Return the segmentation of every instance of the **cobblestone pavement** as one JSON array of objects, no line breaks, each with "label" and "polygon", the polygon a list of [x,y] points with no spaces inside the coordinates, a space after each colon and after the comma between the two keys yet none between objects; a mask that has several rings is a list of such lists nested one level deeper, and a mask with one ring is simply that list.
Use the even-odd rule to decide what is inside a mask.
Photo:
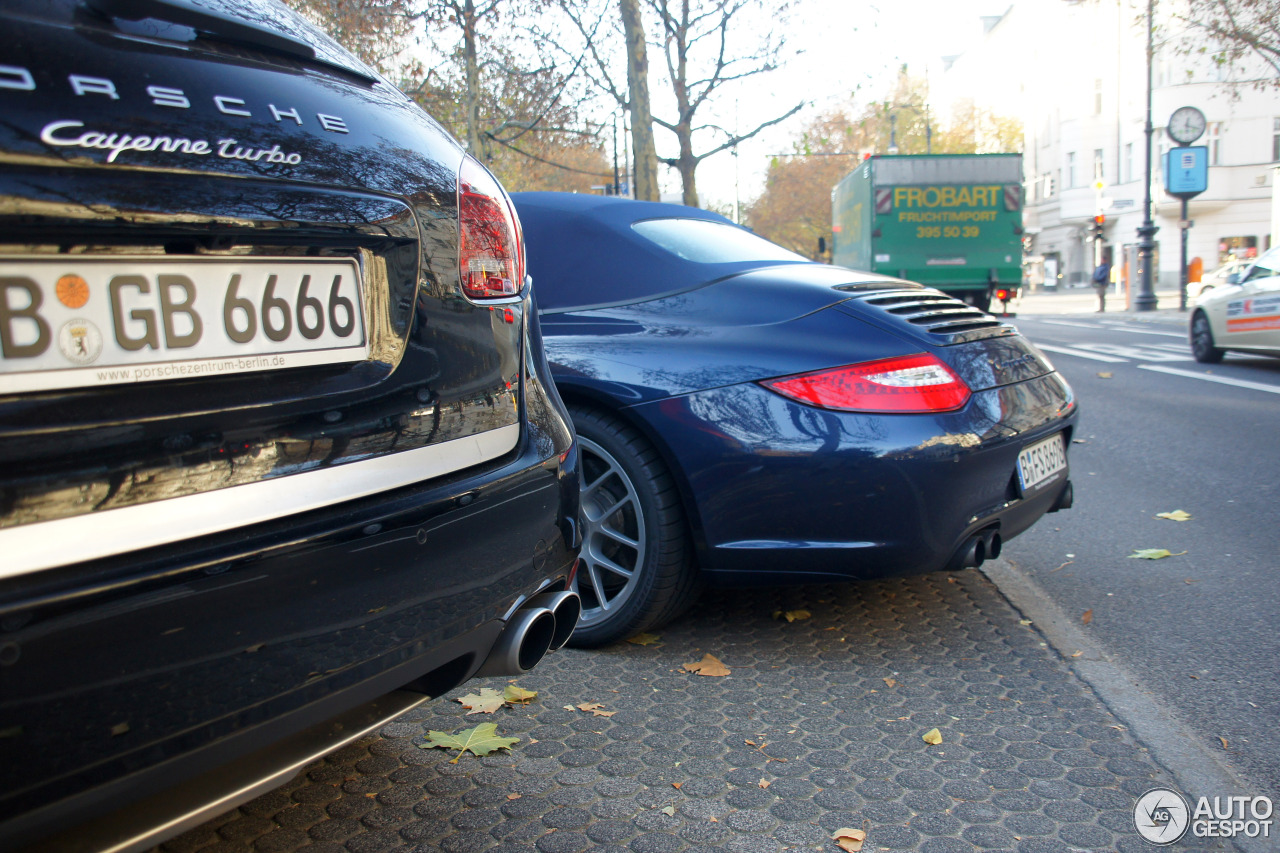
[{"label": "cobblestone pavement", "polygon": [[[831,834],[842,826],[867,830],[866,850],[1059,852],[1160,850],[1141,841],[1131,822],[1135,797],[1171,780],[984,577],[972,572],[852,585],[709,593],[687,616],[660,632],[659,645],[622,644],[590,652],[563,649],[515,682],[539,694],[530,704],[470,716],[455,699],[484,686],[503,688],[509,679],[476,680],[314,765],[289,784],[162,846],[165,851],[488,851],[679,853],[695,851],[837,850]],[[509,751],[481,758],[421,747],[428,730],[456,732],[483,722],[495,722],[499,734],[520,739]],[[724,678],[693,675],[680,667],[712,653],[732,671]],[[790,623],[773,617],[777,610],[807,610],[811,616]],[[921,737],[936,726],[943,743],[928,745]],[[1230,848],[1181,843],[1177,851]],[[595,702],[606,716],[570,707]]]}]

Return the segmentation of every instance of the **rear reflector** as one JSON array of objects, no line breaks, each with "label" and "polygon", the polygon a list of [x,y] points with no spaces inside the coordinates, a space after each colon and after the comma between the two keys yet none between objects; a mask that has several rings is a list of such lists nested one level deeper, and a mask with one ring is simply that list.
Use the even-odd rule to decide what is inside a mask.
[{"label": "rear reflector", "polygon": [[511,297],[521,292],[524,275],[524,257],[519,224],[508,198],[495,178],[480,163],[467,156],[460,167],[457,187],[460,233],[459,265],[463,290],[470,297],[480,299]]},{"label": "rear reflector", "polygon": [[763,386],[797,401],[823,409],[876,413],[916,413],[953,411],[964,406],[972,393],[961,379],[942,361],[926,352],[763,381]]}]

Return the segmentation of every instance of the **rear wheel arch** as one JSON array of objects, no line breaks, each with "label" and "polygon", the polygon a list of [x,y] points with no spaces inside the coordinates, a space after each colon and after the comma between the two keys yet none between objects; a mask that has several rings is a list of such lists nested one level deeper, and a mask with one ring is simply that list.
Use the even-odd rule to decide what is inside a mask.
[{"label": "rear wheel arch", "polygon": [[691,486],[678,458],[664,439],[645,418],[637,416],[630,408],[616,405],[611,399],[588,390],[558,383],[558,389],[565,404],[570,410],[581,409],[594,410],[614,418],[639,432],[657,451],[676,486],[698,565],[705,565],[704,555],[706,546],[705,532]]},{"label": "rear wheel arch", "polygon": [[575,587],[583,599],[583,611],[569,644],[581,647],[599,647],[663,625],[684,612],[694,601],[704,585],[696,560],[678,488],[660,453],[637,427],[600,408],[569,405],[578,434],[583,476],[582,501],[584,539]]}]

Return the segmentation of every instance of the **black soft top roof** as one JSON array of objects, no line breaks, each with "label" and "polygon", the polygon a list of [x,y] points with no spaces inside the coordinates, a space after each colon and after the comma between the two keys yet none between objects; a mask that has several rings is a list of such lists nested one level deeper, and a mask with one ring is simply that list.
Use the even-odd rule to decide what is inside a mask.
[{"label": "black soft top roof", "polygon": [[678,218],[707,220],[738,227],[720,214],[686,206],[583,194],[540,192],[512,193],[524,233],[529,273],[533,277],[539,308],[546,313],[579,308],[631,303],[697,287],[732,274],[764,265],[759,260],[727,263],[700,263],[687,261],[634,231],[630,226],[637,221]]}]

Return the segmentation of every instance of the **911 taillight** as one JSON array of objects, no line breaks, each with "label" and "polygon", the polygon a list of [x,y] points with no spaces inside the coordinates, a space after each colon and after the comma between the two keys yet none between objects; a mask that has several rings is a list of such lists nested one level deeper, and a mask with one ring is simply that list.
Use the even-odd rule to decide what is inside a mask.
[{"label": "911 taillight", "polygon": [[763,381],[762,385],[794,400],[824,409],[873,413],[921,413],[953,411],[964,406],[972,393],[963,381],[942,361],[926,352],[907,356],[890,358]]},{"label": "911 taillight", "polygon": [[459,266],[463,290],[469,296],[478,300],[514,296],[521,291],[524,274],[524,260],[519,223],[509,200],[499,184],[485,168],[469,156],[462,161],[457,184],[460,236]]}]

